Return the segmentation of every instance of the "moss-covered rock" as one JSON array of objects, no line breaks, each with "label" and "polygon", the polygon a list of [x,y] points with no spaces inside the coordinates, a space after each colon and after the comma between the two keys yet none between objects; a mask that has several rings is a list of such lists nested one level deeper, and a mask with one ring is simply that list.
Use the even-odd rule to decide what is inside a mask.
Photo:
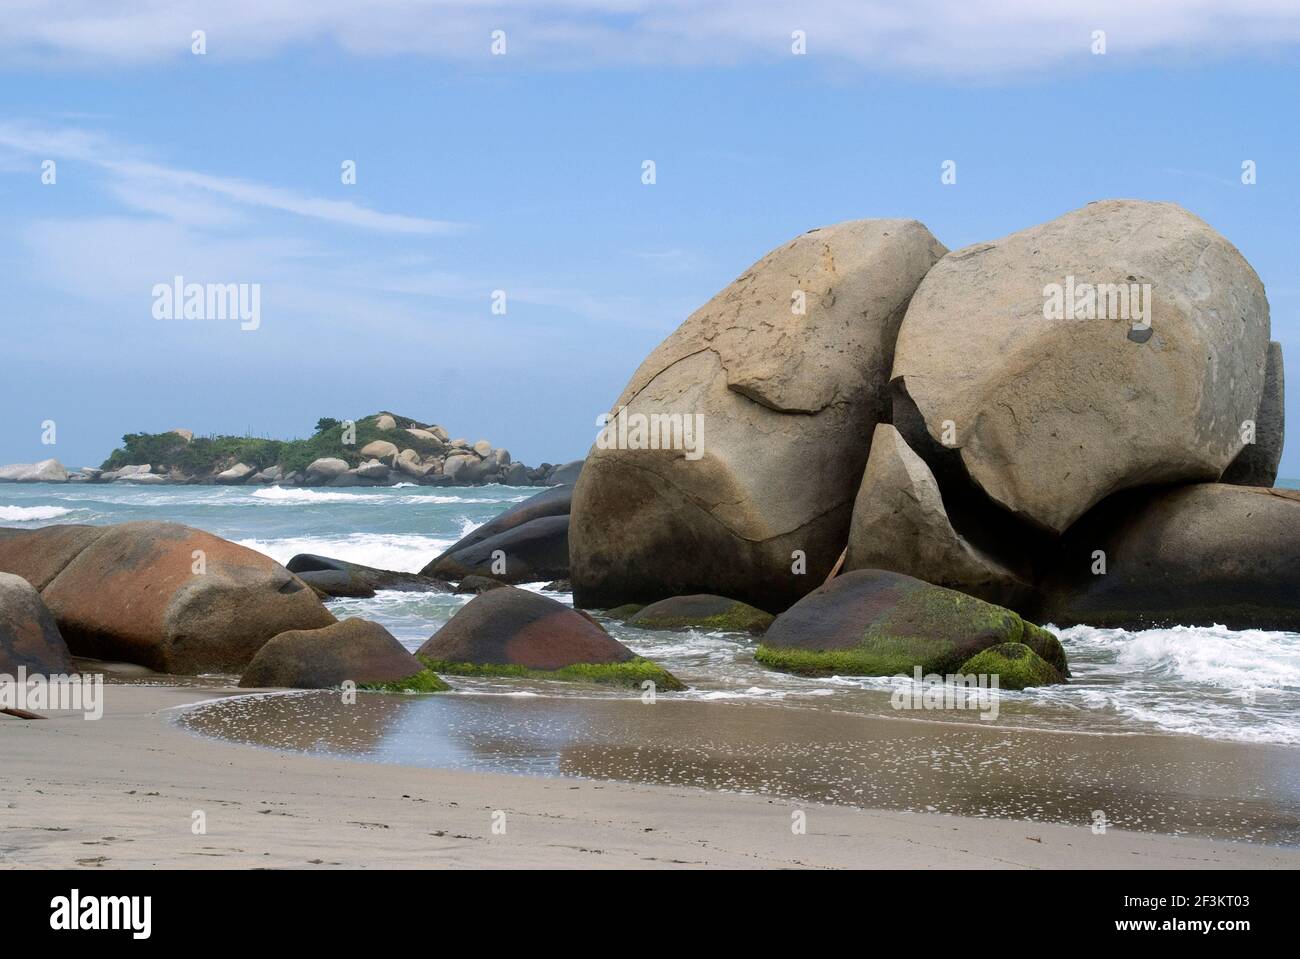
[{"label": "moss-covered rock", "polygon": [[628,624],[645,630],[692,628],[750,633],[756,635],[765,632],[775,618],[770,614],[740,601],[710,594],[695,594],[668,598],[645,607],[628,619]]},{"label": "moss-covered rock", "polygon": [[642,604],[632,603],[627,603],[601,612],[602,615],[608,618],[620,620],[627,620],[638,613],[646,607]]},{"label": "moss-covered rock", "polygon": [[876,570],[858,570],[839,576],[795,604],[773,622],[756,654],[756,659],[769,667],[805,675],[883,675],[910,674],[918,666],[926,673],[952,673],[980,650],[1006,643],[1024,643],[1065,675],[1065,655],[1054,635],[1023,620],[1011,610],[898,573]]},{"label": "moss-covered rock", "polygon": [[686,688],[682,682],[662,667],[640,656],[624,662],[616,663],[580,663],[553,670],[538,670],[516,665],[456,663],[423,658],[423,662],[434,672],[448,675],[529,678],[571,681],[639,688],[647,680],[653,681],[659,690],[678,691]]},{"label": "moss-covered rock", "polygon": [[405,679],[394,681],[378,683],[367,683],[359,684],[359,688],[370,691],[391,692],[417,692],[426,693],[447,691],[452,688],[432,669],[426,668],[417,673]]},{"label": "moss-covered rock", "polygon": [[657,665],[636,655],[587,615],[544,596],[511,586],[505,586],[476,595],[416,652],[421,661],[436,672],[454,675],[516,676],[636,686],[652,679],[661,690],[683,689],[681,682]]},{"label": "moss-covered rock", "polygon": [[1059,670],[1023,643],[1004,643],[981,651],[961,665],[958,672],[966,676],[975,675],[997,676],[999,688],[1014,690],[1064,683],[1066,679]]}]

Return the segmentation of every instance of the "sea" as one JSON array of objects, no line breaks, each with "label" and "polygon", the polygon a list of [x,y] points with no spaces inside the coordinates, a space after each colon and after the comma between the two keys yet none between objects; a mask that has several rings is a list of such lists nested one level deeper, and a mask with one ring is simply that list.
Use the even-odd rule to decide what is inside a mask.
[{"label": "sea", "polygon": [[[1061,637],[1074,675],[1069,685],[1015,693],[1003,691],[1001,712],[1019,723],[1101,731],[1162,732],[1213,739],[1300,745],[1300,634],[1266,629],[1233,630],[1214,625],[1132,631],[1061,622],[1047,625]],[[146,519],[166,520],[201,528],[285,562],[297,553],[316,553],[384,569],[416,571],[466,533],[539,491],[516,487],[429,488],[412,485],[340,490],[257,487],[7,484],[0,487],[0,525],[27,529],[62,523],[104,524]],[[609,620],[607,629],[633,650],[665,666],[691,687],[682,697],[708,701],[778,701],[790,707],[831,705],[852,710],[892,709],[890,693],[912,682],[894,678],[800,678],[770,671],[754,663],[755,640],[747,635],[699,630],[652,633]],[[460,595],[382,592],[373,598],[332,601],[336,616],[359,616],[380,622],[413,651],[442,626],[469,598]],[[523,689],[530,694],[568,696],[563,683]],[[573,601],[567,593],[547,593],[565,604]]]}]

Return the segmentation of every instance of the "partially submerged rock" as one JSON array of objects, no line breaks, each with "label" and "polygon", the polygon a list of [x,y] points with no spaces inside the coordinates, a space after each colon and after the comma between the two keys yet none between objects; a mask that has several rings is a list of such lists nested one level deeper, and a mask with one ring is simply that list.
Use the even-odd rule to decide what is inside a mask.
[{"label": "partially submerged rock", "polygon": [[549,515],[517,525],[460,549],[455,548],[425,567],[423,573],[449,580],[461,581],[470,576],[492,578],[508,584],[542,582],[568,576],[570,567],[568,534],[570,518],[566,515]]},{"label": "partially submerged rock", "polygon": [[774,618],[771,614],[739,601],[710,594],[694,594],[665,599],[644,607],[628,618],[629,625],[644,629],[665,629],[694,628],[760,634],[767,630]]},{"label": "partially submerged rock", "polygon": [[598,626],[593,620],[549,598],[512,586],[480,593],[453,616],[451,620],[421,646],[416,655],[434,671],[442,674],[520,676],[637,686],[649,679],[661,690],[683,689],[681,682],[654,663],[641,658]]},{"label": "partially submerged rock", "polygon": [[59,460],[50,458],[33,464],[14,464],[0,467],[0,482],[35,483],[39,482],[62,483],[68,481],[68,473]]},{"label": "partially submerged rock", "polygon": [[729,596],[771,611],[784,608],[823,580],[842,552],[872,428],[889,416],[888,383],[897,331],[916,285],[945,250],[923,225],[913,220],[859,220],[810,231],[773,250],[691,316],[643,362],[615,404],[607,431],[589,454],[575,488],[571,529],[575,602],[586,608],[701,592]]},{"label": "partially submerged rock", "polygon": [[1026,644],[1013,642],[1000,644],[981,651],[961,665],[958,672],[966,676],[997,676],[999,688],[1015,690],[1065,683],[1065,678],[1058,669],[1045,660]]},{"label": "partially submerged rock", "polygon": [[246,668],[239,683],[241,687],[280,687],[310,689],[334,688],[349,680],[361,688],[427,692],[445,691],[450,687],[421,663],[380,624],[357,618],[350,618],[322,628],[288,631],[278,634],[263,645]]},{"label": "partially submerged rock", "polygon": [[19,667],[25,668],[29,674],[46,676],[64,674],[73,671],[69,652],[53,618],[34,587],[20,576],[0,572],[0,673],[15,678]]},{"label": "partially submerged rock", "polygon": [[1006,643],[1023,643],[1068,676],[1065,654],[1054,634],[1022,619],[1012,611],[950,589],[935,586],[905,575],[881,570],[858,570],[836,577],[776,618],[759,647],[755,658],[766,666],[804,675],[911,675],[917,666],[925,673],[953,674],[977,652]]},{"label": "partially submerged rock", "polygon": [[1053,572],[1045,579],[1040,619],[1064,625],[1082,623],[1098,627],[1137,629],[1174,626],[1221,625],[1233,629],[1300,630],[1300,491],[1209,483],[1169,488],[1134,490],[1106,501],[1080,521],[1062,541]]},{"label": "partially submerged rock", "polygon": [[332,596],[345,597],[369,597],[379,590],[390,590],[408,592],[429,592],[448,593],[453,591],[451,584],[442,579],[408,572],[384,570],[316,554],[297,554],[287,563],[287,569],[296,574],[304,581]]}]

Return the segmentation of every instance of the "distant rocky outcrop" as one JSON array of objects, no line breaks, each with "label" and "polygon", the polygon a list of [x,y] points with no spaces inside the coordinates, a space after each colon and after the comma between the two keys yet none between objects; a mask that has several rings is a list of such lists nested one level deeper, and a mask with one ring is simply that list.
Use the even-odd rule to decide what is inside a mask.
[{"label": "distant rocky outcrop", "polygon": [[13,464],[0,467],[0,482],[35,483],[41,482],[58,483],[67,482],[68,472],[59,461],[51,458],[32,464]]},{"label": "distant rocky outcrop", "polygon": [[573,485],[584,461],[534,467],[515,461],[509,451],[486,440],[450,439],[446,428],[384,411],[352,422],[323,418],[310,438],[284,441],[251,437],[221,436],[196,437],[191,430],[175,429],[160,434],[126,434],[122,444],[99,468],[87,467],[70,473],[56,460],[0,466],[0,482],[168,484],[269,485],[352,487],[394,485],[401,483],[440,486],[498,484],[514,486]]}]

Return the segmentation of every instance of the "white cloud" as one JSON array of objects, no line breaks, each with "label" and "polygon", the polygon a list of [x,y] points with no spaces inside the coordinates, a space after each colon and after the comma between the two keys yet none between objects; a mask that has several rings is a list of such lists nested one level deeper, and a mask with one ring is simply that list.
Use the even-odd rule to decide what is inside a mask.
[{"label": "white cloud", "polygon": [[493,66],[488,37],[494,28],[508,31],[508,58],[565,65],[770,62],[789,58],[791,31],[806,31],[809,62],[822,58],[882,72],[983,75],[1042,69],[1088,58],[1092,30],[1106,30],[1109,56],[1129,61],[1174,54],[1210,56],[1284,49],[1300,43],[1300,5],[1291,0],[1095,0],[1087,5],[1041,0],[809,0],[555,0],[376,0],[365,4],[349,0],[8,0],[0,28],[0,48],[11,62],[82,66],[89,62],[150,64],[190,56],[191,31],[206,30],[209,58],[261,58],[295,46],[325,43],[359,56],[414,55]]},{"label": "white cloud", "polygon": [[394,234],[445,234],[457,231],[462,225],[451,222],[376,211],[352,202],[314,197],[242,179],[216,176],[145,161],[101,134],[75,128],[44,129],[11,122],[0,122],[0,149],[41,158],[78,161],[96,166],[109,173],[110,185],[120,200],[143,210],[180,216],[187,212],[209,220],[214,217],[228,218],[234,214],[211,203],[214,197],[246,208],[259,208],[352,227]]}]

